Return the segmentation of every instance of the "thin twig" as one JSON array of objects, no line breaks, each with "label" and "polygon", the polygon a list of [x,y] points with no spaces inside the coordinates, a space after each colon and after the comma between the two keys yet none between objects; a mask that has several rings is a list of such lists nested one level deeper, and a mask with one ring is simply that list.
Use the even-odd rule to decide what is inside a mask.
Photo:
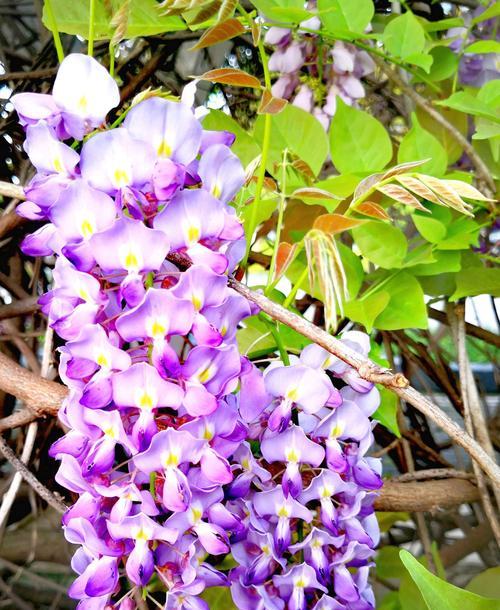
[{"label": "thin twig", "polygon": [[[453,336],[456,347],[459,367],[459,375],[462,400],[464,407],[464,421],[467,432],[472,436],[474,435],[474,428],[472,412],[470,401],[470,395],[468,389],[468,368],[467,364],[468,360],[466,349],[465,336],[465,327],[463,323],[463,317],[461,318],[453,304],[449,304],[448,309],[448,313]],[[484,475],[477,463],[473,462],[473,467],[484,511],[489,522],[494,536],[497,543],[500,547],[500,526],[485,480]]]},{"label": "thin twig", "polygon": [[62,514],[69,508],[60,500],[37,479],[19,459],[6,443],[4,439],[0,435],[0,451],[9,462],[28,484],[53,508]]},{"label": "thin twig", "polygon": [[26,198],[23,187],[8,182],[0,181],[0,195],[5,197],[22,200],[25,200]]},{"label": "thin twig", "polygon": [[[497,334],[465,321],[465,328],[467,335],[477,338],[496,347],[500,348],[500,335]],[[449,326],[449,321],[445,313],[431,307],[428,307],[428,316],[433,319],[441,323]]]},{"label": "thin twig", "polygon": [[34,607],[29,603],[25,601],[17,595],[9,585],[0,577],[0,589],[11,601],[14,606],[20,610],[34,610]]}]

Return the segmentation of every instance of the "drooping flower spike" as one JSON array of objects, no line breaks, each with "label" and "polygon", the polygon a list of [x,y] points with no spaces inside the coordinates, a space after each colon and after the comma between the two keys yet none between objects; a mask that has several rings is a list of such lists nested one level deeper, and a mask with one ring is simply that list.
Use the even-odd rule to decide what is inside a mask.
[{"label": "drooping flower spike", "polygon": [[[242,166],[230,149],[233,134],[205,131],[188,106],[154,96],[132,107],[120,128],[106,129],[106,114],[119,103],[115,82],[94,59],[72,54],[61,65],[52,95],[19,94],[13,100],[27,133],[25,148],[38,172],[27,189],[28,199],[18,211],[31,220],[48,221],[22,243],[27,254],[56,256],[52,290],[39,299],[50,324],[66,343],[60,350],[60,376],[70,390],[59,415],[68,432],[54,443],[49,453],[61,463],[55,480],[79,497],[62,519],[67,540],[80,546],[71,562],[77,576],[69,591],[81,610],[136,610],[130,587],[148,590],[165,609],[207,610],[202,591],[211,587],[229,587],[235,604],[241,610],[327,609],[366,610],[375,607],[367,576],[378,534],[372,500],[381,483],[379,462],[365,455],[373,439],[369,417],[378,406],[378,391],[322,349],[311,345],[287,367],[274,362],[265,373],[238,352],[237,328],[256,309],[228,286],[228,276],[244,252],[244,233],[231,202],[245,180]],[[341,339],[365,354],[369,346],[366,336],[352,331]],[[272,61],[285,62],[298,50],[280,39],[283,53]],[[237,565],[228,569],[222,567],[230,554]]]}]

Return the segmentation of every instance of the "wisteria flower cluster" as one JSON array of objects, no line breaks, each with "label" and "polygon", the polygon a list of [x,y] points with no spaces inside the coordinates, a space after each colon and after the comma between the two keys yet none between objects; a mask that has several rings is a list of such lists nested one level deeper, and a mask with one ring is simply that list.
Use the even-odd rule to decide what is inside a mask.
[{"label": "wisteria flower cluster", "polygon": [[[228,273],[233,271],[244,251],[244,232],[230,202],[245,180],[241,164],[230,148],[232,134],[204,130],[187,105],[155,96],[131,106],[120,126],[109,128],[105,116],[119,104],[119,92],[111,76],[93,59],[76,53],[63,60],[51,95],[21,93],[12,100],[26,129],[25,148],[37,172],[18,211],[28,219],[47,221],[23,242],[23,251],[34,256],[56,255],[52,289],[40,302],[50,324],[65,342],[60,351],[60,376],[70,390],[59,415],[67,433],[52,446],[51,455],[61,461],[56,480],[78,498],[62,519],[67,540],[79,546],[71,564],[78,576],[68,592],[82,610],[134,609],[134,594],[153,595],[165,609],[208,609],[202,593],[210,587],[229,587],[236,606],[242,610],[369,609],[375,606],[367,575],[379,534],[372,503],[381,482],[379,461],[365,455],[372,441],[370,416],[379,405],[378,391],[348,366],[313,344],[287,366],[275,361],[263,372],[237,351],[236,328],[253,310],[245,299],[228,286]],[[366,355],[370,343],[365,335],[351,330],[341,339]]]},{"label": "wisteria flower cluster", "polygon": [[[274,96],[291,100],[291,103],[314,115],[327,131],[331,120],[335,113],[338,96],[349,106],[356,106],[358,101],[366,96],[362,78],[374,72],[375,65],[369,54],[344,41],[337,41],[331,46],[320,41],[314,33],[321,25],[319,17],[313,17],[302,23],[295,37],[291,30],[280,27],[272,27],[266,32],[265,41],[276,48],[269,58],[269,69],[279,75],[271,88]],[[315,3],[310,3],[310,8],[314,7]]]}]

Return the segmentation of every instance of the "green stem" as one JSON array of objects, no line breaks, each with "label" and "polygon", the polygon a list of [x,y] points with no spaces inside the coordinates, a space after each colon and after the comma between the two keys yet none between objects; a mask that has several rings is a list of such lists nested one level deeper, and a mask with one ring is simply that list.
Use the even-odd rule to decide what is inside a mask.
[{"label": "green stem", "polygon": [[279,323],[268,319],[266,315],[259,314],[259,317],[265,322],[268,327],[276,342],[280,356],[282,361],[285,366],[289,366],[290,364],[289,356],[280,334],[279,329]]},{"label": "green stem", "polygon": [[57,24],[53,10],[51,0],[45,0],[45,6],[47,13],[48,22],[49,22],[59,63],[63,62],[64,56],[64,52],[63,48],[57,27]]},{"label": "green stem", "polygon": [[[252,238],[257,225],[257,213],[260,203],[265,176],[270,146],[271,132],[271,115],[267,113],[264,116],[264,128],[261,159],[257,181],[255,194],[250,217],[248,231],[248,237],[245,255],[242,264],[243,269],[246,265],[250,251]],[[258,43],[258,48],[264,73],[265,87],[270,90],[271,86],[271,79],[268,67],[268,60],[262,39]],[[251,16],[238,4],[239,9],[246,18],[250,26],[251,24]]]},{"label": "green stem", "polygon": [[109,71],[110,75],[114,78],[115,66],[115,45],[111,42],[110,41],[109,48],[109,57],[110,55]]},{"label": "green stem", "polygon": [[95,0],[90,0],[89,15],[89,21],[88,44],[88,55],[93,57],[94,41],[95,27],[94,23],[95,19]]},{"label": "green stem", "polygon": [[301,285],[306,278],[308,274],[308,269],[307,264],[305,267],[291,291],[283,303],[284,308],[288,309],[290,305],[294,300],[297,293]]},{"label": "green stem", "polygon": [[282,178],[280,188],[280,202],[277,222],[275,243],[272,254],[265,292],[266,296],[267,296],[274,286],[275,282],[272,281],[275,273],[276,264],[282,228],[286,198],[286,179],[287,157],[288,152],[286,148],[283,152],[282,167]]}]

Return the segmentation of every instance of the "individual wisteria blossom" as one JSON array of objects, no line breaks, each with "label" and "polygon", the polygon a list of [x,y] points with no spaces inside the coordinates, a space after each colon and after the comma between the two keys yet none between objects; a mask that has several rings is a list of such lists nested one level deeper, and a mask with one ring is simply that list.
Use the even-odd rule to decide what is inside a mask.
[{"label": "individual wisteria blossom", "polygon": [[[318,119],[325,129],[328,129],[330,122],[336,111],[337,97],[341,98],[347,105],[356,106],[359,100],[365,97],[365,90],[362,79],[375,71],[375,65],[369,54],[344,41],[337,41],[331,46],[320,40],[315,33],[321,26],[320,18],[314,16],[300,24],[301,28],[294,34],[291,30],[275,26],[270,27],[265,34],[265,42],[275,48],[269,59],[269,70],[276,73],[277,77],[272,86],[272,95],[290,100],[292,104],[311,113]],[[313,10],[316,6],[316,2],[310,1],[307,7]]]},{"label": "individual wisteria blossom", "polygon": [[[379,404],[378,391],[348,366],[318,346],[310,345],[286,367],[276,360],[264,371],[238,352],[237,326],[257,310],[228,286],[228,274],[233,273],[244,250],[244,231],[231,203],[244,181],[242,165],[230,149],[232,134],[204,131],[189,106],[155,96],[135,104],[119,128],[108,128],[107,113],[119,103],[115,82],[94,59],[72,54],[61,65],[52,95],[21,94],[13,99],[27,133],[25,149],[38,172],[26,190],[27,201],[18,208],[20,215],[45,223],[22,243],[26,254],[56,256],[52,289],[39,299],[43,311],[65,344],[59,349],[60,377],[70,390],[58,415],[67,432],[53,444],[49,454],[61,463],[55,479],[73,494],[75,502],[62,518],[66,539],[79,547],[71,564],[77,576],[69,591],[81,610],[136,610],[135,593],[151,597],[166,610],[207,610],[202,593],[212,587],[226,587],[240,610],[373,609],[374,602],[367,576],[379,534],[372,503],[381,484],[379,461],[366,455],[372,442],[371,416]],[[270,64],[282,69],[289,60],[299,70],[305,49],[281,41],[290,33],[269,31],[283,47]],[[351,348],[367,355],[370,340],[353,330],[340,338]],[[347,74],[352,70],[338,48],[336,61]]]}]

